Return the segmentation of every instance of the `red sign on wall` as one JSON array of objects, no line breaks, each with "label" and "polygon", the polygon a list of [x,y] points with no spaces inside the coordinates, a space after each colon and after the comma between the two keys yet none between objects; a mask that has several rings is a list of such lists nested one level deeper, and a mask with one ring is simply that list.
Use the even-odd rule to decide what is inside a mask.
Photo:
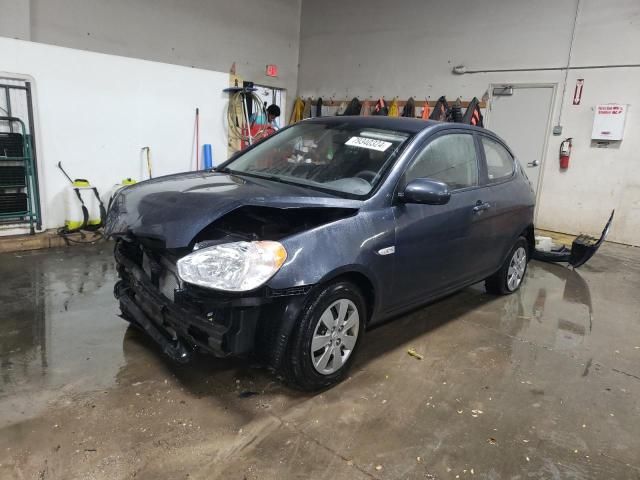
[{"label": "red sign on wall", "polygon": [[277,65],[271,64],[270,64],[266,66],[266,75],[270,77],[277,77],[278,75],[278,69]]}]

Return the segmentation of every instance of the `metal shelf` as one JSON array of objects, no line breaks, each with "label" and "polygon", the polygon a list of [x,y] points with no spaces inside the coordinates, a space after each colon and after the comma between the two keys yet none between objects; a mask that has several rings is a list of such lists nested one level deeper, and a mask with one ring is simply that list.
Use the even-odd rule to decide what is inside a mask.
[{"label": "metal shelf", "polygon": [[[11,116],[1,116],[0,122],[8,123],[11,131],[9,133],[3,132],[0,136],[0,147],[5,155],[0,157],[0,181],[4,182],[0,187],[0,221],[10,221],[14,220],[18,223],[28,222],[32,233],[36,232],[34,226],[40,223],[38,208],[39,202],[37,184],[35,177],[35,168],[30,140],[25,123],[19,118]],[[13,132],[16,124],[20,127],[21,133]],[[6,155],[14,152],[15,156]],[[2,174],[4,170],[4,179]]]}]

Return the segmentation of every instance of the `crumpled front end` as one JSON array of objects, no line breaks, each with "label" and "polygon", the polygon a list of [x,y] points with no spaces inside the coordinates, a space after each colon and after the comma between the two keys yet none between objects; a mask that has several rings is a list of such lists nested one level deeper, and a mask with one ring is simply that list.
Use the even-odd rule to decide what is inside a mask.
[{"label": "crumpled front end", "polygon": [[167,250],[153,248],[153,241],[130,238],[117,240],[115,251],[119,280],[114,289],[114,294],[120,303],[123,317],[148,334],[169,357],[179,362],[188,362],[196,349],[220,357],[244,355],[265,350],[278,332],[279,319],[289,306],[289,302],[299,302],[308,291],[307,287],[289,291],[273,291],[266,287],[246,294],[220,293],[183,283],[176,274],[175,259]]},{"label": "crumpled front end", "polygon": [[333,222],[355,215],[361,205],[360,201],[344,199],[295,186],[217,173],[198,172],[155,179],[123,189],[114,200],[108,216],[106,233],[116,239],[115,255],[120,279],[114,290],[125,318],[148,333],[168,355],[178,361],[187,361],[196,349],[221,357],[266,352],[268,364],[276,366],[282,356],[291,326],[299,314],[313,282],[301,282],[297,275],[281,278],[277,288],[267,282],[250,291],[236,291],[232,288],[216,288],[196,282],[186,283],[179,276],[176,264],[180,258],[206,248],[241,242],[279,241]]}]

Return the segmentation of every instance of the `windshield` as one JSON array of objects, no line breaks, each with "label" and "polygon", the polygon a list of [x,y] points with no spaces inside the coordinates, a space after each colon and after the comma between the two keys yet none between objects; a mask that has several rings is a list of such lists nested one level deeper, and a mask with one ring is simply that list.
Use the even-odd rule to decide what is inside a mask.
[{"label": "windshield", "polygon": [[285,130],[263,142],[226,165],[226,170],[232,173],[242,173],[306,186],[359,197],[368,195],[380,181],[388,166],[394,161],[402,146],[410,136],[408,133],[374,128],[356,128],[350,124],[308,123],[303,122]]}]

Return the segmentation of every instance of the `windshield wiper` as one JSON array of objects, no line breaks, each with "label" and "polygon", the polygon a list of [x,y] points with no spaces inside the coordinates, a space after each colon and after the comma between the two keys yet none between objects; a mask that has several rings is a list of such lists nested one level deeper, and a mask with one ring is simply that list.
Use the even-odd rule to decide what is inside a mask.
[{"label": "windshield wiper", "polygon": [[230,174],[240,176],[246,176],[263,179],[274,181],[282,183],[290,183],[285,181],[279,177],[275,175],[265,174],[261,174],[250,172],[239,171],[233,170],[227,167],[223,168],[214,170],[217,172]]},{"label": "windshield wiper", "polygon": [[240,172],[246,175],[254,177],[273,181],[281,183],[294,183],[292,182],[288,182],[280,177],[276,175],[271,174],[267,174],[248,172]]}]

